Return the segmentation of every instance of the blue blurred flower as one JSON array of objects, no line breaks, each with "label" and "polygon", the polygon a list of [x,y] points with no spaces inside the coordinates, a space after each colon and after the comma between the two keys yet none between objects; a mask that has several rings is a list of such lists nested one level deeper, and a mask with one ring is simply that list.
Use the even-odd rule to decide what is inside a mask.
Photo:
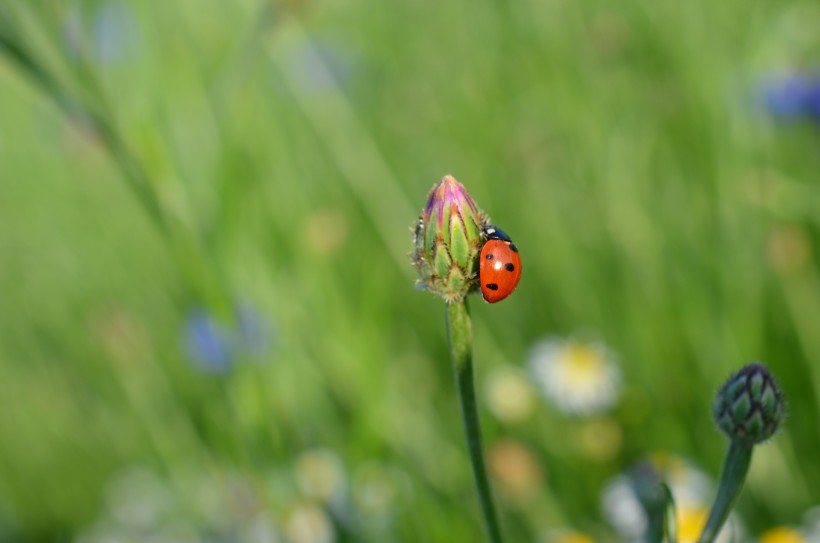
[{"label": "blue blurred flower", "polygon": [[72,6],[68,11],[62,24],[62,39],[69,56],[75,60],[81,58],[85,52],[100,62],[109,64],[132,58],[138,49],[141,41],[141,35],[137,19],[129,6],[125,2],[114,0],[103,3],[90,13],[90,18],[86,20],[83,10],[78,6]]},{"label": "blue blurred flower", "polygon": [[232,322],[225,323],[202,307],[196,307],[188,313],[183,333],[185,352],[196,368],[208,373],[220,374],[228,372],[237,360],[244,357],[261,360],[266,352],[269,338],[264,321],[259,313],[252,307],[243,303],[235,309]]},{"label": "blue blurred flower", "polygon": [[224,373],[231,369],[233,358],[233,349],[230,331],[201,308],[196,308],[189,313],[185,328],[185,345],[187,354],[196,367],[210,373]]},{"label": "blue blurred flower", "polygon": [[95,14],[93,21],[93,44],[96,54],[101,61],[107,63],[130,58],[137,49],[140,41],[139,30],[135,16],[126,3],[117,1],[111,1],[102,5]]},{"label": "blue blurred flower", "polygon": [[777,118],[788,120],[810,119],[816,122],[820,122],[820,76],[810,76],[799,74],[789,76],[771,80],[763,86],[763,101],[765,106],[771,114]]}]

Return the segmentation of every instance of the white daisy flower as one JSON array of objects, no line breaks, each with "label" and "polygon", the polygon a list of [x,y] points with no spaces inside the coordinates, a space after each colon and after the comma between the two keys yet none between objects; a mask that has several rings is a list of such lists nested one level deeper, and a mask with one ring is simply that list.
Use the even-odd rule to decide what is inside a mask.
[{"label": "white daisy flower", "polygon": [[549,338],[536,344],[531,351],[529,365],[532,376],[546,398],[562,411],[575,414],[587,414],[604,411],[612,406],[617,399],[621,376],[615,357],[604,344],[597,342],[589,342],[572,338],[565,340],[558,338]]},{"label": "white daisy flower", "polygon": [[809,543],[820,543],[820,504],[808,510],[804,515],[803,522],[805,527],[807,539]]},{"label": "white daisy flower", "polygon": [[635,492],[630,478],[623,474],[617,476],[607,484],[602,493],[601,500],[602,510],[605,516],[617,531],[621,541],[630,542],[638,542],[643,540],[643,535],[648,525],[647,516]]}]

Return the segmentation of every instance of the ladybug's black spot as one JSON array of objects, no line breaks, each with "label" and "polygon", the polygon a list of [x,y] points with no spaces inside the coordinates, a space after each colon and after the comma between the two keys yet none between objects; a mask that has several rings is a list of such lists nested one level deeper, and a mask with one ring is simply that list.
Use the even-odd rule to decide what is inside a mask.
[{"label": "ladybug's black spot", "polygon": [[516,269],[515,268],[514,264],[510,263],[506,263],[504,267],[508,271],[512,272]]},{"label": "ladybug's black spot", "polygon": [[485,258],[487,259],[485,260],[493,260],[494,258],[494,254],[492,253],[488,253]]},{"label": "ladybug's black spot", "polygon": [[519,252],[517,248],[513,243],[509,243],[509,248],[514,252]]},{"label": "ladybug's black spot", "polygon": [[485,287],[486,288],[493,291],[497,291],[499,287],[498,286],[497,284],[493,283],[488,283],[490,284],[486,284]]}]

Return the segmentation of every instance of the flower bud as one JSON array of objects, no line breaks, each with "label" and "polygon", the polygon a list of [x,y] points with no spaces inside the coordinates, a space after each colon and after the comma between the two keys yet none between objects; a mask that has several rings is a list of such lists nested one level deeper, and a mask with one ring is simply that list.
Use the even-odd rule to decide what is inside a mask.
[{"label": "flower bud", "polygon": [[454,177],[447,175],[431,189],[425,206],[414,229],[414,250],[411,254],[411,260],[419,273],[417,285],[443,298],[448,303],[459,301],[479,287],[478,277],[479,255],[484,241],[482,232],[488,221],[466,189]]},{"label": "flower bud", "polygon": [[774,434],[785,416],[785,404],[782,393],[774,378],[766,367],[759,363],[753,363],[746,366],[727,380],[718,393],[713,404],[713,414],[717,424],[724,433],[732,439],[752,445],[762,442]]},{"label": "flower bud", "polygon": [[630,468],[628,474],[631,487],[639,501],[646,512],[656,513],[664,507],[666,498],[663,487],[664,479],[663,467],[649,459],[645,459],[640,461],[635,465]]}]

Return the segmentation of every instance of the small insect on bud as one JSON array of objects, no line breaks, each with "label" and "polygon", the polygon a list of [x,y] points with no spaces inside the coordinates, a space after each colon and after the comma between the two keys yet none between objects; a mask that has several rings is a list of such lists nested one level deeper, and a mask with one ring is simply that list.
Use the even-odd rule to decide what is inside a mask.
[{"label": "small insect on bud", "polygon": [[746,366],[729,378],[718,393],[713,404],[713,415],[718,426],[730,438],[750,445],[754,445],[766,440],[774,434],[785,416],[785,403],[779,386],[767,368],[759,363],[753,363]]},{"label": "small insect on bud", "polygon": [[419,272],[418,286],[425,289],[451,303],[460,300],[478,288],[478,274],[479,256],[484,242],[482,232],[488,221],[466,189],[454,177],[447,175],[431,189],[427,202],[414,229],[414,249],[410,256],[413,264]]}]

